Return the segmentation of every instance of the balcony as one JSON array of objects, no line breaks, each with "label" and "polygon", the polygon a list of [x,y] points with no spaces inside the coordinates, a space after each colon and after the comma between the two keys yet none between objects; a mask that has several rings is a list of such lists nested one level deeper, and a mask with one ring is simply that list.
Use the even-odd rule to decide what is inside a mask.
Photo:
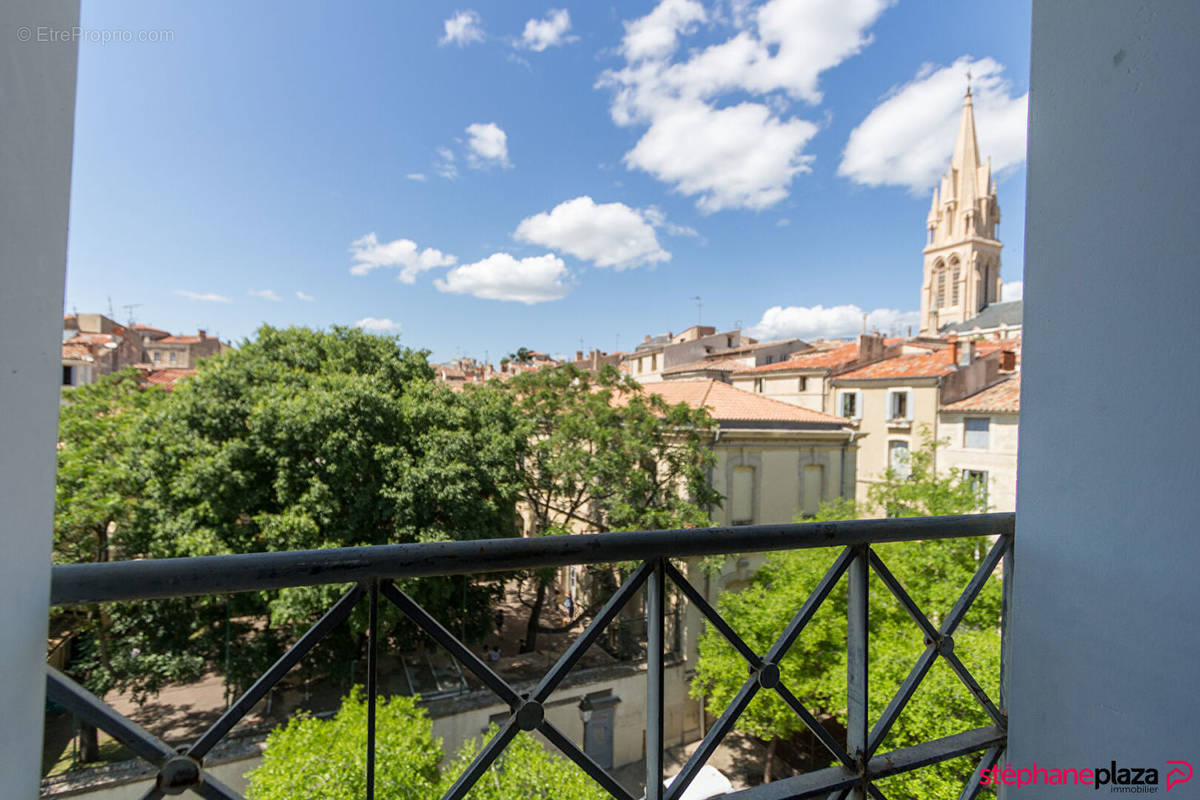
[{"label": "balcony", "polygon": [[[520,731],[536,731],[617,799],[635,800],[627,790],[546,718],[545,706],[576,664],[640,591],[645,593],[647,644],[645,731],[646,800],[678,800],[758,692],[775,692],[831,754],[835,765],[726,795],[743,800],[813,797],[884,798],[878,780],[965,755],[979,754],[979,769],[992,767],[1007,747],[1006,674],[1014,514],[877,520],[434,543],[61,566],[53,568],[51,604],[57,606],[269,590],[303,586],[352,584],[351,588],[197,740],[178,751],[124,717],[55,668],[47,666],[47,694],[52,700],[104,731],[159,770],[155,785],[144,797],[155,798],[191,791],[204,798],[240,798],[238,793],[205,770],[205,757],[268,692],[361,603],[368,608],[366,797],[374,798],[374,748],[380,602],[391,603],[509,707],[508,717],[444,796],[444,800],[463,798]],[[519,692],[393,583],[399,579],[631,561],[638,564],[531,692]],[[746,682],[668,787],[664,787],[664,649],[668,583],[675,586],[690,605],[743,656],[747,667]],[[837,548],[829,567],[767,652],[754,652],[676,565],[682,559],[803,549]],[[792,649],[804,647],[803,629],[843,578],[847,585],[847,732],[843,742],[831,735],[781,679],[779,663]],[[986,536],[993,542],[957,601],[934,625],[883,562],[874,544]],[[888,733],[934,663],[940,658],[961,680],[993,724],[889,752],[879,752]],[[868,719],[869,572],[873,572],[912,620],[914,637],[923,637],[924,650],[880,717]],[[1002,580],[1000,696],[992,700],[954,651],[954,633],[980,592],[999,566]],[[973,798],[982,787],[975,779],[963,787],[962,798]]]}]

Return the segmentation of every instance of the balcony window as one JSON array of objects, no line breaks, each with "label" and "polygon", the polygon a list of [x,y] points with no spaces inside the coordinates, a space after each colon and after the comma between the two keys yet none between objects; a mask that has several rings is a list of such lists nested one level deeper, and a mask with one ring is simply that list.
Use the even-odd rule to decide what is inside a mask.
[{"label": "balcony window", "polygon": [[731,523],[735,525],[754,523],[754,504],[755,470],[753,466],[738,466],[733,469],[730,503]]},{"label": "balcony window", "polygon": [[888,414],[888,420],[911,420],[911,410],[908,391],[894,391],[889,393]]},{"label": "balcony window", "polygon": [[859,392],[855,391],[844,391],[839,394],[838,410],[839,416],[852,419],[861,419],[861,406]]},{"label": "balcony window", "polygon": [[900,477],[908,477],[910,473],[910,460],[909,443],[904,440],[893,440],[888,443],[888,467]]}]

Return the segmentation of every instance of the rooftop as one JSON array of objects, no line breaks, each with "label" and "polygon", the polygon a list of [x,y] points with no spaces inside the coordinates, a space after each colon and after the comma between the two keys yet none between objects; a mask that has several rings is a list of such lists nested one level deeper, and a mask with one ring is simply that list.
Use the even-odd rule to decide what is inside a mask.
[{"label": "rooftop", "polygon": [[797,426],[813,426],[828,427],[845,425],[848,421],[842,418],[789,404],[736,388],[714,379],[669,381],[647,385],[644,390],[658,395],[670,404],[685,403],[694,408],[706,408],[718,422],[791,423]]},{"label": "rooftop", "polygon": [[1022,325],[1023,311],[1023,300],[990,304],[975,317],[959,323],[952,323],[942,327],[940,332],[949,333],[970,331],[978,329],[989,329],[1003,326],[1014,327]]},{"label": "rooftop", "polygon": [[1016,374],[958,401],[941,406],[943,411],[968,413],[972,412],[1019,413],[1020,407],[1020,392],[1021,380],[1020,375]]}]

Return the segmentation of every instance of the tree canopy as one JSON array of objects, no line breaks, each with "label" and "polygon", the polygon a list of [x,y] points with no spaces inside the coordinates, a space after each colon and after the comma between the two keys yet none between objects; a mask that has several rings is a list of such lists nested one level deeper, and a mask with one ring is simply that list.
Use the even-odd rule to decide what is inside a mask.
[{"label": "tree canopy", "polygon": [[[714,460],[708,444],[716,424],[706,410],[668,404],[610,365],[593,374],[569,364],[520,374],[504,384],[504,391],[511,396],[525,448],[520,459],[520,497],[529,517],[530,535],[660,529],[709,524],[708,509],[721,499],[708,485],[706,469]],[[536,577],[537,587],[526,637],[526,648],[532,650],[536,640],[538,620],[553,573],[544,571]]]},{"label": "tree canopy", "polygon": [[[268,735],[261,765],[250,774],[249,800],[355,800],[365,795],[366,705],[360,688],[346,698],[336,715],[325,721],[303,714]],[[443,795],[468,766],[481,745],[476,739],[465,741],[445,769],[439,767],[443,757],[442,742],[433,736],[431,721],[412,698],[392,697],[377,704],[375,797],[379,800],[422,800]],[[531,734],[520,732],[467,795],[468,800],[604,800],[608,793],[566,758],[543,747]],[[493,725],[484,739],[490,739],[498,729]]]},{"label": "tree canopy", "polygon": [[[401,347],[395,340],[340,327],[327,332],[265,327],[235,350],[201,362],[198,373],[166,395],[157,390],[137,391],[130,375],[66,392],[55,549],[61,560],[93,560],[92,537],[107,517],[116,532],[116,558],[171,557],[514,536],[517,463],[522,444],[508,396],[490,389],[459,394],[435,383],[424,352]],[[118,687],[140,694],[151,693],[167,682],[194,679],[209,667],[227,668],[232,683],[245,686],[346,588],[334,586],[105,606],[94,642],[120,641],[120,647],[93,646],[76,664],[76,673],[96,692]],[[419,581],[404,587],[433,614],[471,637],[487,632],[498,583],[451,577]],[[331,662],[355,660],[363,642],[363,620],[357,615],[330,636]],[[396,633],[403,624],[390,607],[382,619],[386,630]]]},{"label": "tree canopy", "polygon": [[[745,590],[722,594],[717,609],[755,652],[766,652],[832,563],[837,551],[818,549],[772,553]],[[841,580],[780,664],[781,681],[817,715],[826,714],[845,725],[847,581]],[[875,545],[874,550],[934,625],[939,624],[970,580],[990,543],[973,538]],[[891,470],[869,492],[867,510],[845,502],[823,506],[818,519],[847,519],[869,510],[904,517],[985,511],[976,487],[955,476],[939,476],[934,469],[937,443],[927,437],[923,448],[914,452],[907,470]],[[869,593],[869,719],[878,719],[924,649],[923,633],[872,571]],[[881,746],[881,752],[991,724],[984,711],[939,657]],[[995,701],[998,689],[1000,585],[999,576],[988,582],[955,635],[955,651]],[[720,714],[747,678],[746,661],[711,627],[700,639],[700,659],[692,694],[703,698],[710,712]],[[887,780],[881,787],[889,797],[925,798],[957,797],[972,767],[968,759],[958,759]],[[789,738],[803,730],[803,722],[772,692],[759,692],[736,725],[737,729],[767,741]]]}]

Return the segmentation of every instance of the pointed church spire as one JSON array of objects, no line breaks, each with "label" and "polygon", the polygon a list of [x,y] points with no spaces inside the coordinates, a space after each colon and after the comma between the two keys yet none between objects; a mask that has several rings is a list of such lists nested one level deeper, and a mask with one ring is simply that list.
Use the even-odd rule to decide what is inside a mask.
[{"label": "pointed church spire", "polygon": [[980,162],[973,109],[972,97],[969,86],[964,99],[962,115],[954,153],[951,162],[952,174],[957,177],[957,197],[960,209],[971,209],[979,196],[977,188],[978,173]]}]

